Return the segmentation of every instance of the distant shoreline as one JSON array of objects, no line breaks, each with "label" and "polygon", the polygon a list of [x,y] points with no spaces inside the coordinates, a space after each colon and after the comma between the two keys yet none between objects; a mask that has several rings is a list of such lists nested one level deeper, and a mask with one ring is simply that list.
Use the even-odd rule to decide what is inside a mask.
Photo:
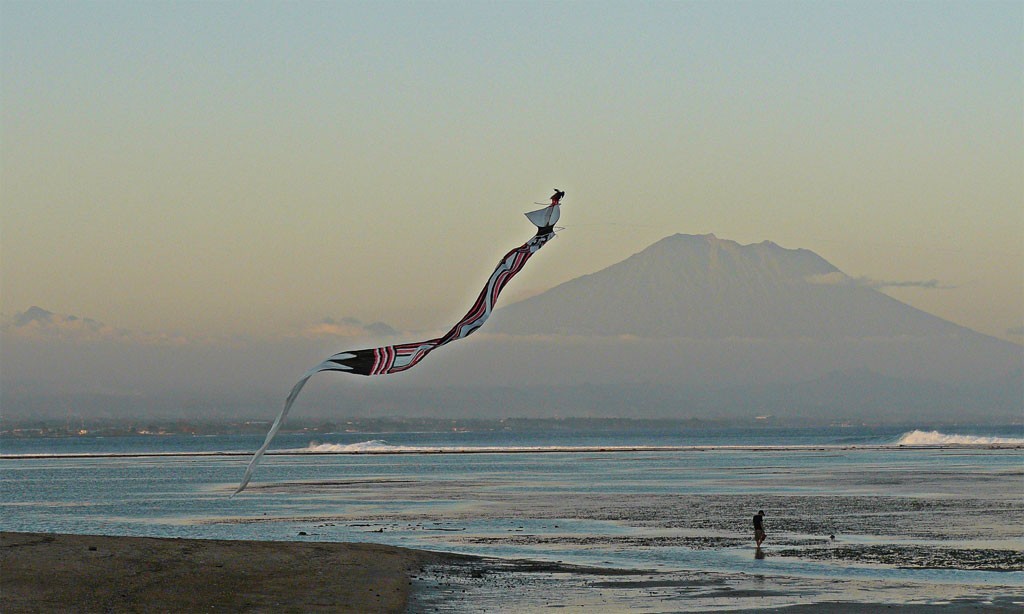
[{"label": "distant shoreline", "polygon": [[[284,450],[268,451],[266,456],[356,456],[375,455],[516,454],[666,452],[701,452],[724,451],[763,452],[788,451],[805,451],[884,450],[888,451],[911,450],[1007,450],[1024,449],[1024,444],[1014,443],[953,443],[949,444],[862,444],[749,446],[741,445],[644,446],[589,446],[507,447],[452,448],[442,447],[435,448],[382,450]],[[0,454],[0,460],[22,460],[60,458],[139,458],[162,457],[247,457],[252,455],[252,451],[198,451],[194,452],[142,452],[48,453]]]},{"label": "distant shoreline", "polygon": [[[303,434],[311,436],[414,433],[555,433],[656,431],[660,432],[697,433],[728,429],[751,429],[756,431],[778,429],[836,429],[865,428],[875,430],[907,429],[954,429],[962,427],[963,423],[938,420],[881,422],[837,419],[820,420],[796,420],[767,415],[741,419],[655,418],[516,418],[494,419],[452,418],[306,418],[293,420],[282,430],[282,434]],[[0,441],[73,438],[161,438],[173,436],[264,436],[271,423],[268,419],[176,419],[157,417],[132,419],[126,418],[87,418],[76,415],[61,417],[19,416],[5,415],[0,434]],[[1006,419],[972,422],[973,427],[1024,429],[1024,424]]]}]

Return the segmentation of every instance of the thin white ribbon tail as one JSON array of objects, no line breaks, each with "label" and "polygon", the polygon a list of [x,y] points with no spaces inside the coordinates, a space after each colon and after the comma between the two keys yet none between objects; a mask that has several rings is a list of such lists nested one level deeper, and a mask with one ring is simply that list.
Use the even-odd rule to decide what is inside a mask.
[{"label": "thin white ribbon tail", "polygon": [[265,453],[292,407],[299,393],[310,378],[317,373],[329,367],[337,367],[332,363],[326,361],[313,368],[303,375],[293,387],[284,404],[283,408],[272,425],[263,444],[254,454],[237,489],[231,496],[232,497],[243,491],[249,482],[261,458]]}]

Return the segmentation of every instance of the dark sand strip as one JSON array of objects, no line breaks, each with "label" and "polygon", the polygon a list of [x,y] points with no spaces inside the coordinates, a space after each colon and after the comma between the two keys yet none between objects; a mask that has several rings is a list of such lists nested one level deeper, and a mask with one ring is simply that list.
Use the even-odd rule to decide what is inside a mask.
[{"label": "dark sand strip", "polygon": [[457,561],[462,557],[370,544],[234,541],[11,533],[0,533],[0,608],[5,612],[253,612],[404,612],[414,575],[425,565]]}]

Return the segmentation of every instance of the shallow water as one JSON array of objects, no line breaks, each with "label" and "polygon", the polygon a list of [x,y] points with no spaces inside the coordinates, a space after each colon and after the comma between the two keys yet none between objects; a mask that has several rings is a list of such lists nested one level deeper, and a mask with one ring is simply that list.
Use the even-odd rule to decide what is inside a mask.
[{"label": "shallow water", "polygon": [[[661,590],[692,591],[685,574],[718,574],[726,578],[770,578],[773,586],[842,586],[845,595],[857,594],[858,586],[888,587],[895,603],[1024,593],[1024,448],[978,446],[898,447],[899,433],[821,433],[767,437],[740,449],[737,435],[724,444],[705,433],[703,443],[666,436],[581,437],[523,436],[440,434],[338,435],[333,443],[294,436],[281,439],[285,448],[308,449],[313,445],[357,446],[377,452],[408,452],[367,454],[279,454],[268,456],[248,491],[229,499],[248,457],[196,454],[249,449],[254,438],[167,438],[144,447],[141,441],[5,442],[0,460],[0,525],[1,530],[265,540],[368,541],[436,550],[666,573]],[[750,519],[755,510],[764,508],[769,537],[758,559],[752,544]],[[609,598],[642,590],[631,584],[593,585],[587,585]],[[623,449],[635,445],[668,446],[672,449],[635,451]],[[496,451],[467,454],[465,448],[496,445]],[[583,446],[614,447],[614,451],[568,451]],[[97,456],[154,452],[161,456]],[[530,586],[545,586],[541,573]],[[419,446],[433,453],[407,453]],[[554,445],[563,451],[538,451]]]}]

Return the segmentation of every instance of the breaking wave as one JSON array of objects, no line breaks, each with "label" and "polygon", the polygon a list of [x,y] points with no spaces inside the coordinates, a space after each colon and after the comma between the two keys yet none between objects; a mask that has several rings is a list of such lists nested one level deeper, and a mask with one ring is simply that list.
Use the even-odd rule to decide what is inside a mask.
[{"label": "breaking wave", "polygon": [[351,444],[338,444],[311,442],[308,447],[300,450],[307,452],[336,453],[382,452],[393,452],[402,451],[402,447],[389,444],[383,440],[370,440]]},{"label": "breaking wave", "polygon": [[896,445],[980,445],[995,444],[1024,445],[1024,438],[1016,438],[954,434],[948,434],[937,431],[927,431],[915,430],[903,434],[897,441]]},{"label": "breaking wave", "polygon": [[[308,447],[281,451],[287,453],[362,454],[391,454],[414,453],[450,454],[467,453],[568,452],[670,451],[701,450],[768,450],[801,449],[802,445],[646,445],[562,445],[538,446],[502,445],[498,446],[418,445],[396,445],[380,439],[376,439],[348,444],[311,442]],[[904,433],[894,441],[856,444],[833,444],[827,447],[953,446],[964,445],[1024,446],[1024,438],[943,433],[936,431],[915,430]],[[823,447],[819,444],[810,447]]]},{"label": "breaking wave", "polygon": [[[491,442],[474,445],[446,443],[408,443],[394,444],[382,439],[372,439],[351,443],[335,443],[314,441],[303,447],[270,450],[269,454],[348,454],[352,455],[409,454],[462,454],[483,453],[498,454],[521,453],[584,453],[700,451],[746,451],[750,452],[800,450],[857,449],[882,449],[955,446],[1024,447],[1024,435],[1019,427],[1010,427],[1009,431],[998,430],[996,435],[978,435],[919,430],[908,431],[898,435],[893,431],[883,435],[833,438],[818,442],[773,443],[769,444],[735,438],[728,444],[714,442],[667,445],[653,445],[641,443],[624,444],[613,440],[607,444],[579,443],[568,442],[556,445],[534,445],[512,442],[496,445]],[[251,450],[235,448],[233,441],[219,449],[180,449],[172,451],[145,449],[82,449],[69,446],[58,450],[16,452],[6,445],[0,451],[0,459],[183,457],[218,457],[251,456]],[[49,446],[53,441],[45,440]]]},{"label": "breaking wave", "polygon": [[442,453],[504,453],[527,452],[591,452],[614,451],[642,451],[686,449],[686,447],[674,446],[567,446],[563,445],[549,446],[435,446],[413,445],[394,445],[382,440],[369,440],[350,444],[338,444],[311,442],[308,447],[286,451],[290,452],[353,454]]}]

